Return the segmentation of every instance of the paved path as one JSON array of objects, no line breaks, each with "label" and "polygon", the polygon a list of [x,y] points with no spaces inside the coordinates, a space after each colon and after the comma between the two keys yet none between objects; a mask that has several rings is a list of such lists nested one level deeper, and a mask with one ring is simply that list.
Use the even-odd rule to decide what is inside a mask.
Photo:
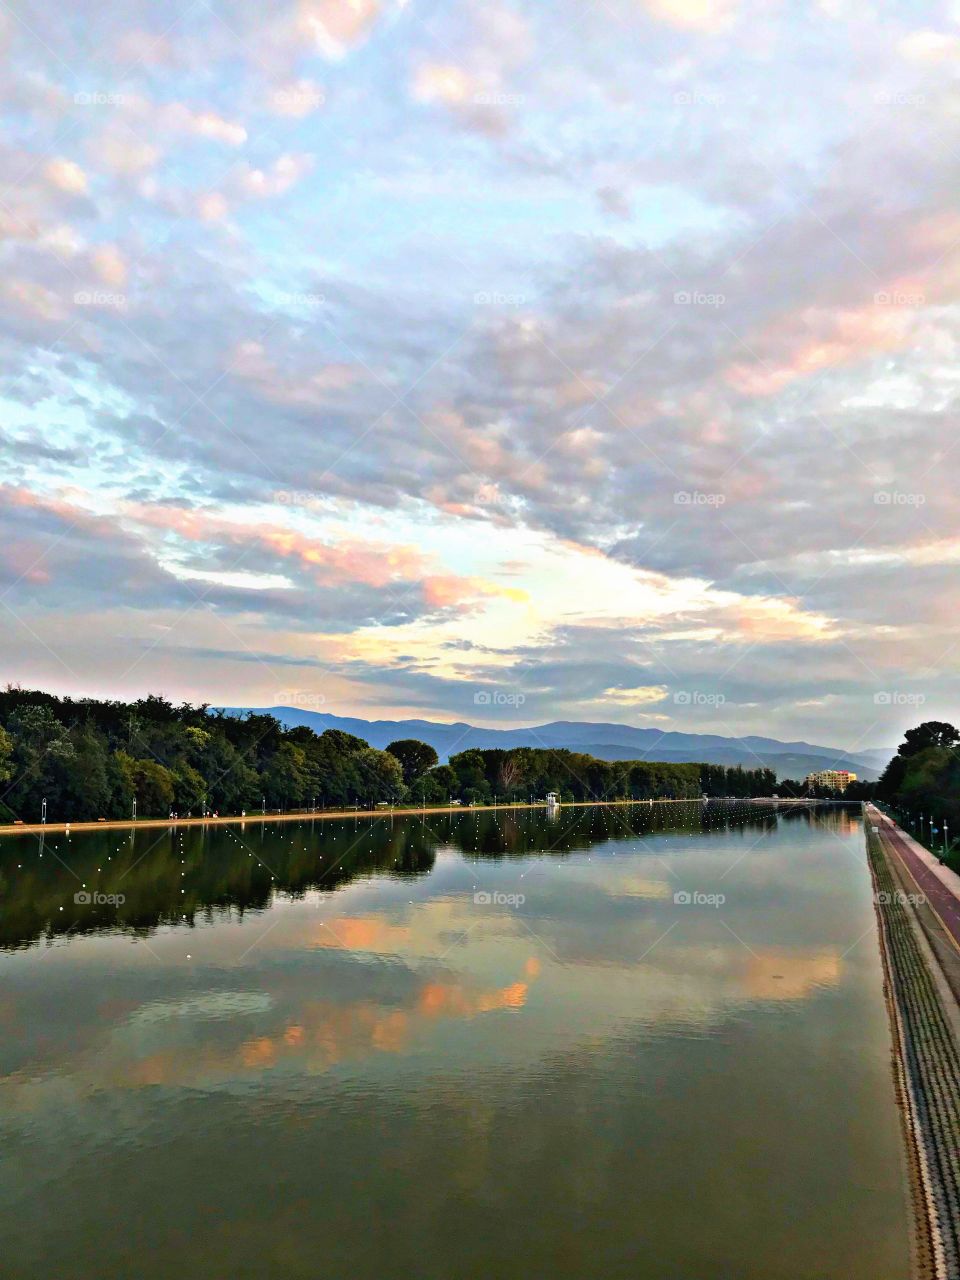
[{"label": "paved path", "polygon": [[897,858],[942,925],[947,937],[960,953],[960,876],[938,862],[936,857],[900,829],[897,824],[871,806],[868,811],[868,820],[878,827],[880,836],[885,844]]},{"label": "paved path", "polygon": [[907,897],[916,889],[939,920],[946,938],[944,947],[957,946],[958,916],[955,877],[871,804],[865,807],[868,855],[871,868],[895,1048],[895,1075],[907,1142],[908,1167],[916,1230],[912,1275],[919,1280],[960,1280],[960,1058],[945,1002],[952,999],[949,990],[937,983],[920,945],[920,931],[915,926],[916,911]]}]

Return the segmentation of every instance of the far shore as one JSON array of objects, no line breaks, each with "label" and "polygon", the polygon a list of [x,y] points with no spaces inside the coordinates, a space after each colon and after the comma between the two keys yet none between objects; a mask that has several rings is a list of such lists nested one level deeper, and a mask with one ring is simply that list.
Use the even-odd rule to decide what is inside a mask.
[{"label": "far shore", "polygon": [[[409,817],[470,812],[547,809],[547,801],[537,801],[532,803],[508,802],[477,805],[416,806],[400,806],[370,809],[360,808],[282,813],[251,813],[240,815],[176,818],[146,818],[134,820],[118,820],[0,825],[0,837],[15,835],[69,834],[94,831],[231,825],[253,823],[267,823],[354,819],[374,819],[389,816]],[[558,807],[567,808],[592,807],[626,807],[664,803],[702,804],[704,799],[697,797],[681,799],[663,797],[654,799],[574,801],[564,802]],[[708,797],[713,802],[792,804],[828,803],[810,798],[734,797]]]}]

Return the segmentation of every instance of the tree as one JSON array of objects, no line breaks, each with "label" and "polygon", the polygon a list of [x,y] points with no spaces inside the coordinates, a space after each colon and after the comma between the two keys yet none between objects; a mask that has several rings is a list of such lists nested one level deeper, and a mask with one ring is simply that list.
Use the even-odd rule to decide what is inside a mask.
[{"label": "tree", "polygon": [[951,819],[951,825],[955,824],[960,816],[960,755],[947,746],[932,746],[909,757],[906,773],[897,798],[908,807]]},{"label": "tree", "polygon": [[362,739],[340,730],[328,729],[321,736],[321,741],[325,742],[335,751],[341,755],[355,754],[367,748],[368,744]]},{"label": "tree", "polygon": [[803,796],[806,792],[806,786],[804,781],[785,778],[780,780],[775,789],[780,796],[786,798],[798,798]]},{"label": "tree", "polygon": [[531,759],[531,753],[528,749],[520,748],[506,754],[501,763],[499,771],[498,784],[503,793],[507,796],[514,796],[522,787],[524,782],[530,771]]},{"label": "tree", "polygon": [[62,811],[61,798],[64,780],[63,765],[75,755],[75,749],[66,729],[49,706],[26,704],[8,718],[6,729],[15,743],[11,758],[14,781],[8,792],[8,806],[19,815],[39,818],[43,799],[47,798],[54,812]]},{"label": "tree", "polygon": [[[46,797],[50,816],[70,820],[98,817],[127,818],[135,798],[142,816],[165,816],[172,805],[181,813],[194,812],[205,805],[226,814],[259,807],[263,795],[272,807],[304,807],[316,797],[326,806],[403,799],[410,793],[417,802],[436,803],[453,797],[487,803],[493,795],[515,797],[560,792],[567,798],[608,797],[696,797],[702,790],[715,795],[759,795],[774,789],[772,775],[762,770],[727,769],[723,766],[625,760],[612,763],[570,750],[529,748],[465,750],[441,766],[431,746],[413,739],[396,740],[386,752],[370,748],[361,738],[332,728],[319,735],[304,725],[287,730],[275,717],[262,714],[233,715],[152,695],[130,703],[71,698],[9,686],[0,692],[0,790],[11,816],[38,819]],[[901,781],[909,761],[957,740],[953,727],[933,722],[910,734],[897,763]]]},{"label": "tree", "polygon": [[69,737],[73,748],[72,753],[63,756],[54,764],[52,772],[57,783],[55,795],[49,798],[50,814],[82,820],[94,819],[102,815],[109,802],[111,788],[108,771],[109,757],[103,740],[92,724],[88,723],[70,731]]},{"label": "tree", "polygon": [[960,744],[960,733],[951,723],[931,721],[905,732],[904,741],[898,749],[898,756],[909,758],[932,747],[945,748],[952,748]]},{"label": "tree", "polygon": [[174,797],[174,806],[178,814],[184,815],[203,809],[206,804],[206,783],[201,773],[189,764],[182,763],[173,771]]},{"label": "tree", "polygon": [[122,819],[130,817],[135,790],[132,758],[125,753],[117,751],[108,757],[107,771],[108,795],[103,816],[114,819]]},{"label": "tree", "polygon": [[273,808],[296,808],[305,805],[307,785],[307,763],[305,750],[285,740],[279,746],[262,776],[263,793],[269,806]]},{"label": "tree", "polygon": [[887,800],[894,800],[900,790],[907,772],[908,757],[898,754],[891,759],[882,773],[877,785],[877,795]]},{"label": "tree", "polygon": [[9,762],[14,750],[13,738],[0,726],[0,783],[6,782],[12,777],[13,771]]},{"label": "tree", "polygon": [[455,771],[448,765],[439,765],[430,771],[429,777],[436,783],[443,800],[447,800],[457,795],[458,789],[458,780]]},{"label": "tree", "polygon": [[429,772],[415,780],[409,790],[409,799],[416,803],[426,805],[438,805],[446,802],[449,797],[449,791],[442,787],[438,781],[434,772]]},{"label": "tree", "polygon": [[165,817],[170,811],[175,795],[174,775],[164,766],[153,760],[145,759],[134,760],[133,777],[139,812],[146,817]]},{"label": "tree", "polygon": [[359,792],[357,799],[362,803],[374,803],[403,797],[404,792],[403,773],[399,762],[393,754],[370,747],[366,747],[355,755],[358,772]]},{"label": "tree", "polygon": [[850,801],[859,800],[861,801],[874,799],[877,789],[877,783],[862,780],[858,780],[849,784],[843,794],[843,798]]},{"label": "tree", "polygon": [[433,747],[416,739],[405,739],[392,742],[385,749],[400,762],[404,784],[410,786],[431,769],[438,764],[438,755]]},{"label": "tree", "polygon": [[469,789],[488,798],[490,793],[486,778],[485,763],[483,755],[479,750],[470,749],[450,757],[449,765],[456,773],[461,791],[465,793]]}]

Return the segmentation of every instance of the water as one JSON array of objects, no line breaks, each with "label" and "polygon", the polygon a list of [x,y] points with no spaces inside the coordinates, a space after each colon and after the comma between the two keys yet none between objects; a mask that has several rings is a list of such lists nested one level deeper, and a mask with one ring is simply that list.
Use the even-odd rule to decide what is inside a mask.
[{"label": "water", "polygon": [[[665,806],[562,811],[556,821],[528,812],[178,831],[113,832],[0,840],[0,1271],[11,1280],[198,1277],[220,1280],[603,1278],[647,1280],[902,1280],[908,1271],[908,1227],[880,961],[859,817],[836,809],[785,816]],[[74,894],[123,895],[125,902],[74,902]]]}]

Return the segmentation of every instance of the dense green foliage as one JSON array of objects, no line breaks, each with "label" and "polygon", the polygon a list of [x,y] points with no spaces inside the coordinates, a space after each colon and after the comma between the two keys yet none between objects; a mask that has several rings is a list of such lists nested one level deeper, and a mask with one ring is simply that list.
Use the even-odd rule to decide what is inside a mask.
[{"label": "dense green foliage", "polygon": [[268,715],[228,716],[201,705],[175,705],[155,695],[130,703],[56,697],[42,692],[9,688],[0,694],[0,812],[28,821],[38,821],[45,798],[49,821],[129,818],[135,798],[140,817],[243,811],[286,810],[386,803],[443,804],[455,799],[467,804],[534,799],[554,790],[567,800],[675,798],[770,795],[776,787],[774,772],[709,765],[628,761],[606,762],[581,753],[553,749],[467,750],[438,765],[434,748],[415,740],[399,740],[382,752],[337,729],[318,734],[303,726],[287,730]]},{"label": "dense green foliage", "polygon": [[0,694],[0,775],[9,774],[0,791],[1,802],[14,816],[36,822],[46,797],[50,821],[130,817],[135,797],[140,816],[217,812],[306,808],[312,805],[366,805],[404,793],[401,765],[394,755],[371,748],[359,738],[334,730],[318,735],[303,727],[286,730],[271,716],[249,715],[241,718],[210,712],[206,706],[174,705],[156,696],[129,703],[59,698],[38,692],[9,689]]},{"label": "dense green foliage", "polygon": [[775,787],[775,775],[768,769],[749,770],[693,763],[666,763],[647,761],[604,761],[586,754],[560,749],[517,748],[507,751],[502,749],[470,750],[451,757],[450,766],[460,784],[454,794],[467,802],[485,802],[492,798],[521,799],[540,797],[554,790],[567,800],[675,798],[699,798],[701,794],[744,797],[771,794]]},{"label": "dense green foliage", "polygon": [[915,817],[920,814],[935,820],[935,824],[942,827],[944,820],[955,835],[960,835],[960,731],[948,723],[931,721],[907,732],[897,754],[888,764],[877,785],[878,798]]}]

